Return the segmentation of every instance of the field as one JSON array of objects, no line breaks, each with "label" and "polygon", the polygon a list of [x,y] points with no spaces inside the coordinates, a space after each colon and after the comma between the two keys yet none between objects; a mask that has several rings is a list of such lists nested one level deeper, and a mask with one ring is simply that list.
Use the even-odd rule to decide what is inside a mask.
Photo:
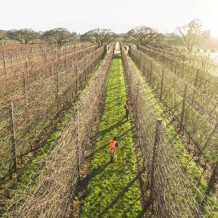
[{"label": "field", "polygon": [[[218,217],[218,108],[218,77],[212,75],[206,62],[197,57],[178,52],[174,50],[117,43],[104,46],[79,45],[59,48],[47,45],[19,46],[1,48],[0,61],[0,209],[0,216],[5,217],[140,217]],[[110,164],[109,141],[117,135],[119,145],[116,149],[115,162]],[[127,100],[133,103],[128,120],[125,116],[124,106]]]}]

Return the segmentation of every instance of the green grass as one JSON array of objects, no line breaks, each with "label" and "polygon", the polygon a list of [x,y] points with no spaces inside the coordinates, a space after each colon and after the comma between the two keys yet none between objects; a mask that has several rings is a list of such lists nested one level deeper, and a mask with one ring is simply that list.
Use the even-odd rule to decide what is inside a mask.
[{"label": "green grass", "polygon": [[[137,173],[136,158],[134,151],[130,122],[124,119],[125,112],[123,106],[126,100],[126,92],[120,55],[114,55],[114,57],[108,83],[105,106],[102,118],[99,126],[94,153],[89,176],[88,193],[87,197],[84,199],[81,216],[82,218],[87,217],[91,218],[92,217],[137,217],[140,213],[142,209],[141,204],[141,195]],[[109,163],[110,158],[109,153],[109,140],[115,136],[118,136],[119,148],[121,152],[118,156],[118,160],[114,163]]]}]

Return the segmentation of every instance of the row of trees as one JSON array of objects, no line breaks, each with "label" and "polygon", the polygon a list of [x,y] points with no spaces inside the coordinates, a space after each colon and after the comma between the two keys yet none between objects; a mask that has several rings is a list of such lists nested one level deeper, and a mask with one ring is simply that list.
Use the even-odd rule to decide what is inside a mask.
[{"label": "row of trees", "polygon": [[144,26],[140,26],[133,29],[124,34],[117,34],[113,32],[109,29],[94,29],[87,32],[80,36],[73,32],[71,32],[64,28],[58,28],[54,29],[44,32],[36,32],[30,29],[13,30],[5,31],[0,31],[0,40],[8,38],[16,41],[22,44],[27,44],[32,42],[38,39],[43,40],[49,41],[55,43],[60,47],[67,43],[72,42],[79,40],[83,42],[89,42],[101,46],[112,41],[116,39],[124,40],[125,42],[143,45],[144,46],[151,44],[161,44],[168,42],[168,44],[179,44],[184,46],[187,50],[192,51],[195,44],[202,40],[206,39],[210,37],[209,31],[202,31],[202,25],[199,20],[195,19],[186,25],[178,28],[176,33],[168,34],[165,35],[161,33],[150,27]]},{"label": "row of trees", "polygon": [[184,46],[188,51],[192,51],[195,45],[209,38],[210,38],[210,32],[208,31],[203,31],[202,28],[202,24],[200,20],[196,19],[190,22],[186,25],[181,27],[177,27],[177,29],[175,33],[168,34],[164,35],[160,33],[149,27],[143,26],[141,26],[131,30],[126,34],[125,39],[129,42],[142,45],[145,46],[149,44],[170,44],[170,45],[174,44]]},{"label": "row of trees", "polygon": [[65,43],[72,42],[76,40],[77,40],[77,34],[73,32],[72,33],[66,29],[64,28],[58,28],[43,32],[37,32],[31,29],[25,29],[15,30],[15,29],[7,31],[0,30],[0,40],[5,40],[7,39],[15,41],[21,44],[27,44],[36,42],[38,40],[48,41],[54,43],[55,43],[60,47],[64,45]]}]

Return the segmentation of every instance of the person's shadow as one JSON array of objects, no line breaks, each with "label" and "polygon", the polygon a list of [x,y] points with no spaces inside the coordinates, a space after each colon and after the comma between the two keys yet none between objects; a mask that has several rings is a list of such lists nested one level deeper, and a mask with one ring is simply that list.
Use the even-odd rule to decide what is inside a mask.
[{"label": "person's shadow", "polygon": [[117,128],[122,125],[126,123],[127,122],[128,122],[127,118],[126,120],[125,117],[120,120],[120,121],[113,125],[99,132],[98,131],[98,136],[100,136],[104,135],[109,132],[116,128]]}]

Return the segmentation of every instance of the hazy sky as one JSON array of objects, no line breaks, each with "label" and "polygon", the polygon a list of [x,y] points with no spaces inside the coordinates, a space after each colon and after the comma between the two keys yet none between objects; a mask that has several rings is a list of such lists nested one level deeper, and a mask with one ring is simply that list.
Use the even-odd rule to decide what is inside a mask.
[{"label": "hazy sky", "polygon": [[54,28],[61,27],[67,28],[71,31],[75,31],[78,33],[82,33],[95,28],[107,28],[118,33],[126,32],[135,27],[141,25],[152,27],[163,33],[176,31],[176,27],[185,25],[193,19],[197,18],[202,21],[204,29],[210,29],[212,36],[218,36],[218,0],[0,0],[0,28],[5,30],[12,29],[30,28],[38,31],[42,31]]}]

